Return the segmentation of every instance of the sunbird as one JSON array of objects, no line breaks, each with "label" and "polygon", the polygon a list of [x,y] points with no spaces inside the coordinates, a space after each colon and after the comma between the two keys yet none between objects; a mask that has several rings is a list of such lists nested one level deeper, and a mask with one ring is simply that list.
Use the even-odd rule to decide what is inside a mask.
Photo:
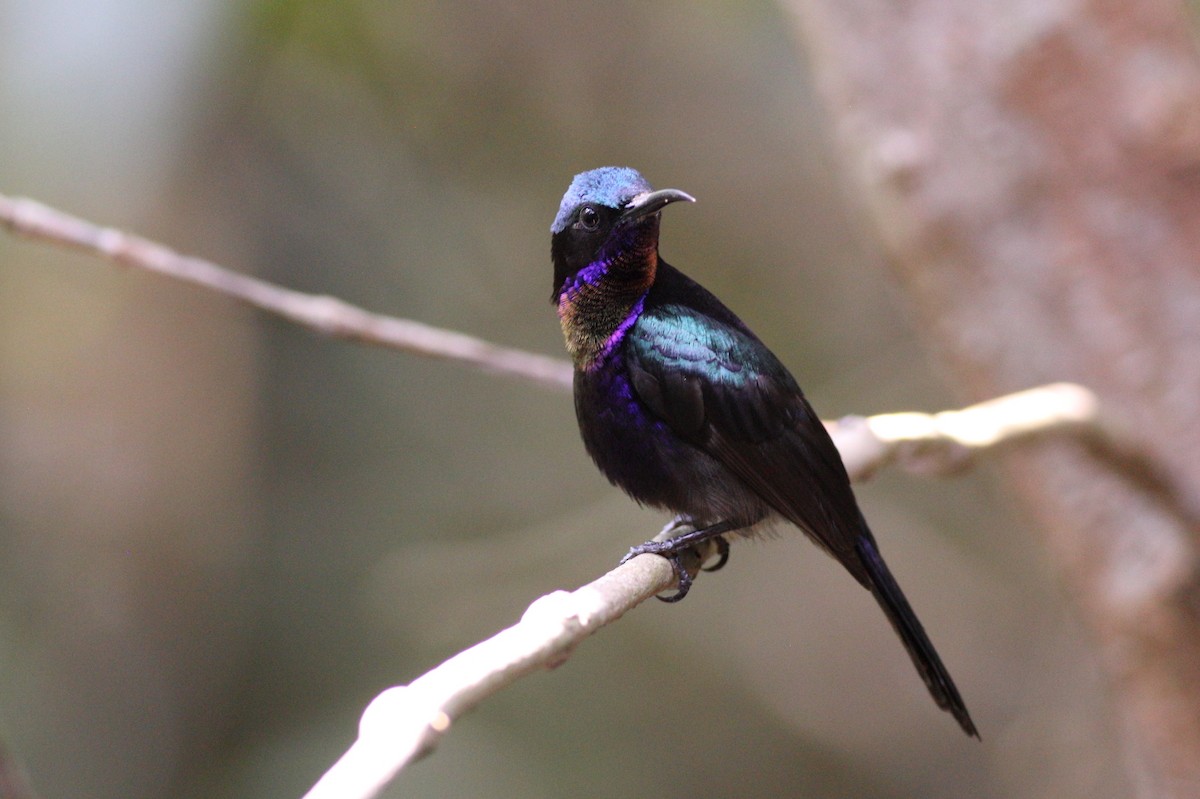
[{"label": "sunbird", "polygon": [[672,511],[693,531],[635,546],[625,558],[652,552],[670,559],[678,578],[678,591],[666,601],[677,601],[687,594],[692,581],[679,556],[695,544],[715,538],[723,564],[728,555],[727,535],[749,535],[780,518],[798,527],[872,593],[904,645],[938,706],[950,713],[969,736],[980,736],[950,675],[882,557],[853,492],[839,452],[790,372],[747,326],[714,295],[659,257],[660,211],[671,203],[695,201],[691,195],[675,189],[655,190],[637,170],[625,167],[603,167],[576,175],[565,194],[552,226],[553,298],[574,368],[574,402],[584,447],[605,476],[640,504]]}]

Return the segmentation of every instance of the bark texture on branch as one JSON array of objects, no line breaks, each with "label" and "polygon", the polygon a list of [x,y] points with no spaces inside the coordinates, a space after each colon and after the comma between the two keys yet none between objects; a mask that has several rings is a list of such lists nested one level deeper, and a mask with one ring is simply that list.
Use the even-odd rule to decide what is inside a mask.
[{"label": "bark texture on branch", "polygon": [[[1200,604],[1196,568],[1200,487],[1200,89],[1200,65],[1186,8],[1174,0],[995,3],[976,0],[807,0],[793,4],[839,139],[867,196],[889,255],[915,306],[925,333],[969,397],[977,399],[1052,380],[1072,380],[1093,388],[1148,457],[1134,460],[1070,444],[1050,444],[1012,456],[1009,473],[1037,517],[1047,550],[1094,634],[1122,725],[1133,784],[1139,796],[1196,796],[1200,791]],[[1175,487],[1176,507],[1135,486],[1149,469]]]}]

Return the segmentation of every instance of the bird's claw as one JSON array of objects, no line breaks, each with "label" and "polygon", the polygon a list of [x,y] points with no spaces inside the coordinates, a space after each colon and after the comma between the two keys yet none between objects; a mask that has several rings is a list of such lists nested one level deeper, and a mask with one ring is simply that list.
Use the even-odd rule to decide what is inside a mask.
[{"label": "bird's claw", "polygon": [[[659,541],[654,540],[632,547],[620,561],[621,565],[642,554],[659,554],[670,562],[677,580],[677,590],[675,594],[656,597],[661,601],[672,603],[682,600],[689,592],[694,580],[688,569],[684,566],[681,553],[689,549],[695,550],[694,544],[679,545],[671,540]],[[729,560],[729,545],[725,537],[719,535],[714,538],[719,559],[712,567],[701,567],[705,571],[712,572],[721,569]]]},{"label": "bird's claw", "polygon": [[677,590],[675,594],[665,596],[660,594],[655,597],[661,601],[671,603],[680,601],[689,593],[693,580],[691,574],[683,565],[681,557],[678,553],[673,553],[666,557],[671,564],[677,578]]}]

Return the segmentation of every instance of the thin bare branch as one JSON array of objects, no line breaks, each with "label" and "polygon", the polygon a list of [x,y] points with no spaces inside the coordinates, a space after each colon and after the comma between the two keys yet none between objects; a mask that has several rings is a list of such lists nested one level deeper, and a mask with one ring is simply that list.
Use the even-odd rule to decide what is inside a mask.
[{"label": "thin bare branch", "polygon": [[669,589],[675,580],[672,569],[664,557],[640,556],[573,592],[559,591],[543,596],[530,605],[517,624],[460,653],[406,686],[390,687],[371,702],[361,718],[358,739],[306,795],[306,799],[351,799],[376,796],[401,769],[432,750],[456,718],[522,676],[563,663],[578,643],[655,594]]},{"label": "thin bare branch", "polygon": [[554,388],[570,389],[572,378],[571,365],[563,360],[501,346],[458,332],[433,327],[415,321],[373,313],[330,296],[314,295],[292,290],[226,268],[200,258],[182,255],[161,244],[109,227],[99,226],[29,199],[0,195],[0,219],[12,232],[25,237],[92,252],[121,265],[153,272],[223,294],[322,334],[387,347],[419,355],[462,362],[495,373],[519,377]]},{"label": "thin bare branch", "polygon": [[870,417],[848,417],[828,425],[841,453],[848,472],[856,479],[867,477],[877,469],[894,461],[907,471],[920,474],[945,474],[962,470],[974,455],[999,445],[1025,441],[1032,437],[1098,429],[1098,400],[1090,390],[1071,383],[1056,383],[1003,396],[959,410],[950,410],[933,414],[910,412],[882,414]]},{"label": "thin bare branch", "polygon": [[[580,642],[640,603],[674,586],[674,573],[664,558],[642,555],[573,592],[558,591],[534,601],[517,624],[454,657],[405,686],[391,687],[373,700],[361,718],[358,739],[309,792],[304,799],[368,799],[375,796],[408,764],[429,753],[461,715],[520,677],[562,664]],[[893,461],[927,473],[933,463],[960,468],[966,455],[993,450],[1012,441],[1065,433],[1104,438],[1096,398],[1089,390],[1070,384],[1055,384],[1007,396],[960,410],[935,414],[907,413],[844,420],[830,428],[852,478],[858,480]],[[694,569],[710,552],[698,554],[688,565]],[[675,533],[673,522],[659,534],[659,538]]]}]

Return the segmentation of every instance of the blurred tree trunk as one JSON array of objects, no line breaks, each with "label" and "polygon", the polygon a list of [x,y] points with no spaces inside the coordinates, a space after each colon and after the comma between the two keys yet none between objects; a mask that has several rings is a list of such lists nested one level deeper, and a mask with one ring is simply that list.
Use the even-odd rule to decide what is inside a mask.
[{"label": "blurred tree trunk", "polygon": [[[793,5],[839,140],[870,203],[886,249],[931,342],[962,389],[974,400],[1056,379],[1077,381],[1094,389],[1149,459],[1141,464],[1107,462],[1081,447],[1064,442],[1013,455],[1008,472],[1036,517],[1047,550],[1094,637],[1114,697],[1133,784],[1139,797],[1200,796],[1200,632],[1196,559],[1200,450],[1200,72],[1188,10],[1178,0],[1047,0],[1010,4],[970,0],[796,0]],[[1177,491],[1177,504],[1135,487],[1154,463]]]}]

